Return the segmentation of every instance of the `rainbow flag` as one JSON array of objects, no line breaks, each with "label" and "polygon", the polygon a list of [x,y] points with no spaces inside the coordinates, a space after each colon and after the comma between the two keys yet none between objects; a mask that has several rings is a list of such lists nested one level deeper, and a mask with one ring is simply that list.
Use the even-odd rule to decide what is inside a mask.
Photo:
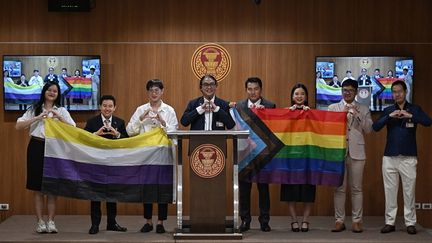
[{"label": "rainbow flag", "polygon": [[317,110],[301,111],[291,111],[287,109],[262,109],[242,110],[238,109],[231,112],[237,123],[237,129],[248,129],[251,133],[249,140],[239,142],[238,148],[239,152],[239,180],[253,181],[263,183],[290,184],[306,184],[339,186],[343,182],[344,170],[344,161],[346,150],[346,112],[333,112]]},{"label": "rainbow flag", "polygon": [[41,92],[41,88],[40,86],[36,84],[29,86],[24,87],[13,83],[8,82],[4,82],[4,98],[6,103],[19,104],[31,104],[35,103],[39,100]]},{"label": "rainbow flag", "polygon": [[174,193],[173,184],[174,180],[173,169],[173,149],[172,144],[163,130],[158,128],[146,133],[130,138],[112,140],[97,136],[84,130],[50,119],[45,120],[45,150],[42,191],[50,194],[74,198],[100,201],[143,202],[151,203],[155,202],[172,203]]},{"label": "rainbow flag", "polygon": [[78,77],[66,77],[65,79],[72,87],[71,92],[67,93],[66,98],[87,99],[91,98],[92,94],[92,81],[90,78]]},{"label": "rainbow flag", "polygon": [[385,88],[385,90],[380,94],[379,98],[383,99],[387,99],[392,100],[393,98],[391,88],[392,83],[398,80],[404,80],[402,79],[396,78],[392,77],[392,78],[387,77],[385,78],[379,78],[378,80]]},{"label": "rainbow flag", "polygon": [[319,104],[326,104],[326,105],[338,102],[342,99],[341,91],[341,87],[337,88],[330,86],[317,82],[316,85],[316,102]]}]

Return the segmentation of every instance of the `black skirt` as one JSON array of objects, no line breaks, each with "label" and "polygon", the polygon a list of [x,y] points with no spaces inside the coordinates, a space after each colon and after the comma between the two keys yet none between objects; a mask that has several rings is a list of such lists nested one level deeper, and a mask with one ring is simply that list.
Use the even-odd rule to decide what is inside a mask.
[{"label": "black skirt", "polygon": [[295,202],[309,202],[311,203],[315,201],[316,187],[315,185],[303,184],[282,184],[281,187],[280,201]]},{"label": "black skirt", "polygon": [[45,141],[40,138],[31,137],[31,139],[28,145],[27,152],[27,177],[26,188],[30,190],[37,191],[41,191],[41,185],[42,185],[44,153]]}]

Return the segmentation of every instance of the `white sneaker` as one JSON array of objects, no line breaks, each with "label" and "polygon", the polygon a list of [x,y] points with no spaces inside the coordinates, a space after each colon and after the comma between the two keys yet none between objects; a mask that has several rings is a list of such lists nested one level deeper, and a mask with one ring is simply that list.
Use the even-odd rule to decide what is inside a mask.
[{"label": "white sneaker", "polygon": [[45,222],[43,220],[39,220],[37,223],[36,230],[37,233],[46,233],[48,232]]},{"label": "white sneaker", "polygon": [[58,231],[54,222],[55,221],[49,220],[46,225],[47,231],[49,233],[58,233]]}]

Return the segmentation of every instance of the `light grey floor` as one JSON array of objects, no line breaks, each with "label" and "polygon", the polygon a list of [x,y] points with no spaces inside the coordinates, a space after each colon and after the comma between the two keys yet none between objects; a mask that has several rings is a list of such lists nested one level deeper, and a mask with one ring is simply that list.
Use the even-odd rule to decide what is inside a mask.
[{"label": "light grey floor", "polygon": [[[90,218],[86,215],[78,215],[72,216],[60,215],[56,217],[56,223],[59,230],[59,234],[38,234],[34,232],[35,222],[34,216],[30,215],[16,215],[9,218],[0,224],[0,242],[103,242],[188,242],[184,240],[175,241],[173,237],[173,233],[175,226],[175,217],[170,216],[164,226],[168,232],[164,234],[156,234],[154,231],[149,233],[140,233],[139,231],[144,223],[144,219],[140,216],[118,216],[117,220],[119,224],[128,228],[128,231],[124,233],[118,232],[109,232],[105,231],[105,219],[103,217],[99,235],[90,235],[87,233],[90,225]],[[403,224],[402,219],[398,219],[395,232],[387,234],[382,234],[379,232],[383,224],[383,217],[364,217],[364,232],[359,234],[350,232],[351,225],[347,224],[348,229],[340,233],[334,233],[330,232],[334,222],[332,217],[325,217],[319,216],[311,217],[310,222],[311,231],[305,233],[301,232],[295,233],[290,230],[290,221],[288,217],[274,216],[270,220],[271,232],[260,232],[258,221],[255,217],[252,222],[252,229],[245,233],[242,240],[226,240],[222,242],[264,242],[268,243],[285,242],[346,242],[350,243],[359,242],[432,242],[432,233],[430,229],[425,229],[417,225],[418,235],[408,235]],[[206,241],[200,240],[190,241],[193,242],[220,242],[220,240]]]}]

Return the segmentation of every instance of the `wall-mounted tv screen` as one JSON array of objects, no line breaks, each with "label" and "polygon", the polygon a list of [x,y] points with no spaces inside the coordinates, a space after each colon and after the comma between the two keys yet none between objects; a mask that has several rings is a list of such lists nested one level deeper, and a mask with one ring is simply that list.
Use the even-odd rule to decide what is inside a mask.
[{"label": "wall-mounted tv screen", "polygon": [[321,78],[332,78],[334,75],[334,63],[332,62],[316,62],[316,72],[320,72]]},{"label": "wall-mounted tv screen", "polygon": [[397,80],[401,80],[405,82],[408,88],[407,97],[408,102],[412,102],[414,65],[413,58],[409,57],[385,56],[377,56],[351,57],[346,56],[342,57],[316,57],[316,73],[323,63],[333,63],[333,77],[325,77],[321,74],[321,78],[316,78],[316,109],[327,110],[329,105],[338,102],[342,99],[341,86],[344,80],[348,79],[352,79],[357,81],[359,85],[358,93],[356,97],[356,101],[368,106],[371,111],[381,111],[394,103],[392,98],[391,87],[392,83]]},{"label": "wall-mounted tv screen", "polygon": [[21,62],[19,61],[4,61],[3,64],[3,71],[7,71],[9,76],[9,77],[13,78],[20,77],[21,75]]},{"label": "wall-mounted tv screen", "polygon": [[[97,110],[100,97],[101,77],[101,63],[100,56],[90,55],[75,56],[21,55],[3,55],[3,76],[4,110],[26,110],[33,104],[38,101],[44,84],[50,81],[59,83],[61,96],[61,105],[72,111],[82,111]],[[4,76],[9,72],[9,77]]]}]

